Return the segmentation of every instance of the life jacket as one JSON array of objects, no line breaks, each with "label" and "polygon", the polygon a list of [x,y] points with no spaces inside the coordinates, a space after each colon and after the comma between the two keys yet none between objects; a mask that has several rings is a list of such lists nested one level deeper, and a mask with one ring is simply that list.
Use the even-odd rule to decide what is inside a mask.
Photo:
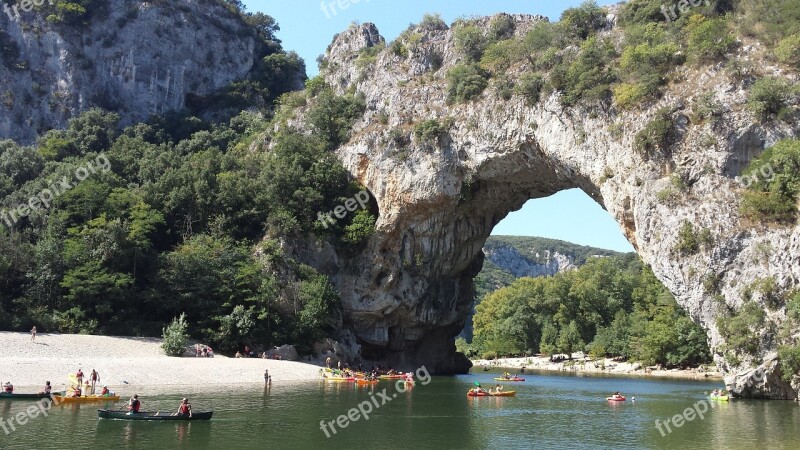
[{"label": "life jacket", "polygon": [[103,388],[101,392],[101,395],[105,395],[109,393],[109,390],[107,388]]},{"label": "life jacket", "polygon": [[133,400],[130,405],[129,408],[132,412],[139,412],[140,405],[140,401],[138,400]]},{"label": "life jacket", "polygon": [[48,385],[46,386],[45,387],[44,392],[48,394],[51,393],[52,386]]},{"label": "life jacket", "polygon": [[187,404],[181,404],[180,409],[181,414],[183,414],[188,415],[190,411],[189,405]]}]

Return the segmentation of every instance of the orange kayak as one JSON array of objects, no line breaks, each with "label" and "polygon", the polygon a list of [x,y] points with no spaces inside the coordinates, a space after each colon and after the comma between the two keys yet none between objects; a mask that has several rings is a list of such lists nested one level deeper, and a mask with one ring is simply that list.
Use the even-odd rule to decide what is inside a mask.
[{"label": "orange kayak", "polygon": [[512,397],[516,395],[516,391],[508,391],[497,393],[483,393],[485,392],[476,393],[471,389],[467,394],[468,397],[487,397],[491,396],[508,397]]}]

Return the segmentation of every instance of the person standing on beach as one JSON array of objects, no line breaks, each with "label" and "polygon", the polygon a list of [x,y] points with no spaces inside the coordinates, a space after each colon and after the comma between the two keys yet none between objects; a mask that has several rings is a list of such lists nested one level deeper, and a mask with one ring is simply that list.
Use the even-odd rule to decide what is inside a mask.
[{"label": "person standing on beach", "polygon": [[100,377],[98,372],[93,368],[90,376],[91,384],[91,394],[95,394],[96,387],[96,383],[100,381]]},{"label": "person standing on beach", "polygon": [[266,369],[264,375],[264,379],[266,384],[269,380],[269,374],[268,369]]},{"label": "person standing on beach", "polygon": [[34,342],[36,337],[37,329],[34,325],[30,332],[31,334],[31,342]]}]

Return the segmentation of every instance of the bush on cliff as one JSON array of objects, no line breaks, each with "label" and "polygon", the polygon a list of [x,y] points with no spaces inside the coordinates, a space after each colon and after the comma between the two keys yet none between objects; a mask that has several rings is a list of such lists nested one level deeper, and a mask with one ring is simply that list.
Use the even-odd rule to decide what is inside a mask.
[{"label": "bush on cliff", "polygon": [[473,64],[464,64],[453,67],[447,75],[448,85],[448,101],[455,103],[463,103],[474,99],[481,95],[488,85],[488,74],[478,66]]},{"label": "bush on cliff", "polygon": [[764,151],[759,157],[754,159],[742,173],[742,180],[748,183],[749,187],[744,196],[741,208],[743,214],[753,220],[764,222],[775,222],[792,224],[796,222],[798,210],[798,199],[800,195],[800,139],[782,140],[772,147]]}]

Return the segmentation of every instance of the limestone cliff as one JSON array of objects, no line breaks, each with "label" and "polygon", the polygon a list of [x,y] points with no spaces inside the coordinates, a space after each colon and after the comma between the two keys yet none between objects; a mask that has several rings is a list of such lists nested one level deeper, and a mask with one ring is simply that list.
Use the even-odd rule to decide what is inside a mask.
[{"label": "limestone cliff", "polygon": [[109,0],[107,10],[97,13],[90,24],[71,26],[51,23],[37,11],[23,13],[19,18],[0,13],[0,138],[9,138],[28,144],[50,128],[64,128],[68,119],[95,105],[119,113],[126,124],[147,119],[151,115],[184,109],[188,99],[210,95],[234,81],[246,78],[256,63],[256,33],[239,16],[215,1],[192,1],[148,2],[121,0]]},{"label": "limestone cliff", "polygon": [[[351,140],[337,151],[346,168],[374,194],[380,209],[377,231],[366,251],[352,261],[358,270],[337,272],[336,278],[342,293],[347,324],[362,344],[363,357],[402,365],[423,364],[440,373],[464,371],[469,363],[455,354],[452,338],[460,331],[472,305],[471,279],[482,266],[482,245],[498,221],[530,199],[547,196],[567,188],[580,188],[608,210],[639,254],[692,317],[706,330],[718,365],[729,376],[728,384],[737,394],[778,398],[795,398],[798,390],[782,380],[775,361],[774,329],[785,320],[785,309],[769,309],[762,299],[754,298],[767,314],[755,354],[740,361],[727,361],[723,355],[725,341],[716,324],[743,303],[753,282],[770,276],[783,293],[800,286],[800,227],[763,227],[744,222],[737,208],[743,187],[735,178],[746,163],[779,140],[797,135],[797,128],[781,122],[761,123],[744,107],[752,80],[733,80],[719,64],[700,71],[689,65],[679,68],[681,82],[671,85],[660,100],[635,112],[605,106],[564,108],[555,92],[531,107],[519,95],[503,100],[491,87],[475,100],[459,104],[448,101],[446,73],[461,61],[451,29],[418,27],[406,53],[383,49],[370,67],[355,63],[363,49],[383,44],[375,25],[363,24],[338,35],[325,56],[325,80],[340,91],[354,90],[365,97],[368,112],[354,128]],[[634,150],[634,137],[666,106],[675,125],[676,141],[662,157],[648,156]],[[676,248],[683,223],[710,230],[713,240],[693,255],[682,255]],[[718,123],[693,123],[689,118],[691,107],[708,91],[725,108]],[[797,80],[759,57],[758,43],[746,43],[732,56],[758,65],[763,72]],[[415,125],[434,118],[445,128],[433,143],[413,134]],[[686,190],[665,200],[674,173],[687,179]],[[542,17],[514,16],[517,36]],[[746,383],[755,366],[767,369],[759,383]],[[403,133],[410,143],[400,144],[391,134]],[[513,78],[525,69],[516,67],[506,75]],[[616,29],[601,32],[613,38]],[[486,29],[489,19],[478,20]]]}]

